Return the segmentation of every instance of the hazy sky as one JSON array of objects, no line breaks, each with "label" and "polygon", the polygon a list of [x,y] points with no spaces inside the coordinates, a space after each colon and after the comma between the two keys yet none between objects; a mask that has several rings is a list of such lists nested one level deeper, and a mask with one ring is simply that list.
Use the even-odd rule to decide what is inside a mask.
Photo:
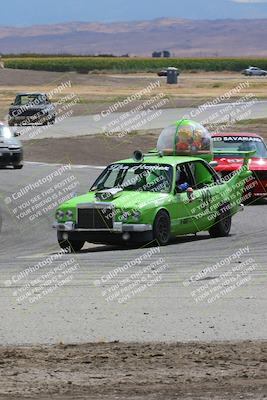
[{"label": "hazy sky", "polygon": [[46,0],[42,1],[34,0],[1,0],[0,25],[24,25],[41,24],[74,21],[101,21],[105,22],[150,19],[162,17],[175,17],[199,19],[242,18],[267,18],[267,0],[97,0]]}]

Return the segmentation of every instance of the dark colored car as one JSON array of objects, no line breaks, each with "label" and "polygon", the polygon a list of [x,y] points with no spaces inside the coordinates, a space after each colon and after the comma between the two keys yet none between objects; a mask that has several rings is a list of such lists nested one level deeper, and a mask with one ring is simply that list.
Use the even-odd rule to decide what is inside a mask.
[{"label": "dark colored car", "polygon": [[21,169],[23,166],[23,150],[21,142],[17,139],[18,133],[13,133],[9,127],[5,125],[0,123],[0,166],[3,167],[11,165],[16,169]]},{"label": "dark colored car", "polygon": [[254,183],[248,183],[251,187],[246,189],[248,190],[254,198],[267,197],[267,147],[263,139],[259,135],[251,133],[217,133],[213,135],[213,144],[214,160],[217,161],[218,165],[215,169],[224,177],[230,176],[232,172],[237,170],[242,167],[244,157],[241,152],[250,151],[254,151],[255,153],[252,157],[248,168],[253,172],[254,179]]},{"label": "dark colored car", "polygon": [[56,111],[55,107],[51,102],[46,94],[42,93],[20,93],[16,95],[14,103],[12,103],[9,109],[8,120],[9,126],[20,125],[25,125],[42,124],[40,125],[54,124],[56,116]]},{"label": "dark colored car", "polygon": [[167,69],[163,69],[161,70],[156,74],[160,77],[168,76],[167,75]]}]

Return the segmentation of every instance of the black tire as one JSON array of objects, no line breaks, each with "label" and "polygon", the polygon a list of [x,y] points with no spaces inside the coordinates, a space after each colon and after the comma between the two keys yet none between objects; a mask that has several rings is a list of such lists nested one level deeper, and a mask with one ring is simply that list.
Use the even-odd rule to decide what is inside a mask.
[{"label": "black tire", "polygon": [[162,210],[158,212],[154,221],[153,228],[153,236],[154,240],[156,240],[160,246],[164,246],[167,245],[170,239],[171,234],[170,233],[170,226],[171,226],[169,214],[164,210]]},{"label": "black tire", "polygon": [[13,168],[16,169],[22,169],[23,168],[23,164],[18,164],[20,165],[13,165]]},{"label": "black tire", "polygon": [[72,253],[80,251],[84,245],[85,241],[73,240],[64,240],[62,237],[62,232],[58,232],[57,234],[58,242],[59,246],[63,249],[70,253]]},{"label": "black tire", "polygon": [[232,219],[231,210],[229,204],[223,204],[225,205],[221,205],[218,211],[218,215],[216,219],[215,224],[209,229],[209,233],[212,238],[223,237],[225,237],[229,235],[231,229],[231,225]]}]

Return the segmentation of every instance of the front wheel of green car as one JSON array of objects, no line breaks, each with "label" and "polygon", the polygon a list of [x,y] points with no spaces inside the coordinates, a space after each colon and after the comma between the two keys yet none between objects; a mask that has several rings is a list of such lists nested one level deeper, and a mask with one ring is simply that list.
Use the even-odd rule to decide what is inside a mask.
[{"label": "front wheel of green car", "polygon": [[153,228],[153,234],[154,240],[156,240],[160,246],[164,246],[167,245],[170,239],[170,219],[169,214],[164,210],[160,210],[162,211],[159,211],[154,221]]},{"label": "front wheel of green car", "polygon": [[57,234],[58,242],[59,246],[67,252],[72,253],[80,251],[84,245],[85,241],[73,240],[68,239],[68,240],[63,239],[62,234],[62,232],[58,232]]},{"label": "front wheel of green car", "polygon": [[214,224],[209,230],[209,233],[212,238],[223,237],[228,236],[230,232],[231,228],[232,219],[231,212],[230,208],[228,204],[224,204],[226,205],[223,205],[219,208],[218,215]]}]

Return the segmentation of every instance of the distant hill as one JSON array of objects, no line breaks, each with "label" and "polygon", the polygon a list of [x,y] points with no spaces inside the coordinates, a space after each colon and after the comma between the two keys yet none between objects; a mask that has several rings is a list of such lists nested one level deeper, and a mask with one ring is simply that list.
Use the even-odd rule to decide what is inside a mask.
[{"label": "distant hill", "polygon": [[132,55],[150,55],[155,50],[168,50],[175,56],[194,56],[198,57],[213,56],[267,56],[267,19],[252,20],[192,20],[163,18],[150,21],[125,22],[109,23],[78,22],[50,25],[39,25],[22,28],[8,27],[0,27],[0,53],[35,53],[58,54],[64,53],[79,54],[89,54],[110,53],[117,55],[128,53]]}]

